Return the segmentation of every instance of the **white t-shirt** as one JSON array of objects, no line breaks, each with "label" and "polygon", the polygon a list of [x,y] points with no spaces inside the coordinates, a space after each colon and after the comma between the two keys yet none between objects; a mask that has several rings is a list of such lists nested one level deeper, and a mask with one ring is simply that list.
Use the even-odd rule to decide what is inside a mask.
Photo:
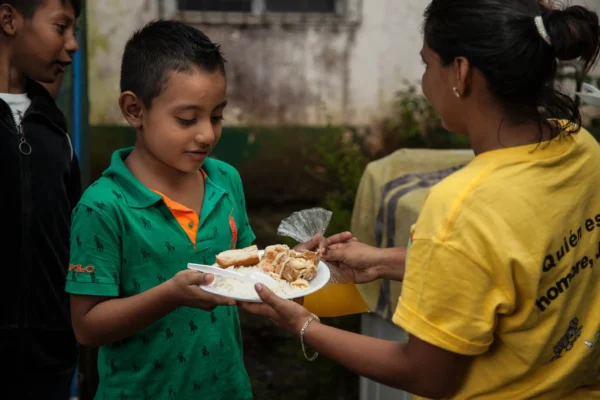
[{"label": "white t-shirt", "polygon": [[0,93],[0,98],[8,104],[13,114],[16,124],[19,125],[26,111],[29,107],[31,105],[31,101],[28,97],[26,93],[20,94],[16,94]]},{"label": "white t-shirt", "polygon": [[[25,113],[31,104],[31,100],[29,98],[26,93],[20,94],[16,94],[0,93],[0,98],[8,104],[12,112],[16,124],[19,126],[25,114]],[[70,147],[71,153],[71,159],[73,159],[74,154],[74,150],[68,133],[66,136]]]}]

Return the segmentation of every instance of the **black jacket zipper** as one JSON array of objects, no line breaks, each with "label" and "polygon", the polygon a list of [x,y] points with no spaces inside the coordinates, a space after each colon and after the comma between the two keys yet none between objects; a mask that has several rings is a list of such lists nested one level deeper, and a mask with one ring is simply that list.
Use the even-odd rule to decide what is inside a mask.
[{"label": "black jacket zipper", "polygon": [[[19,264],[17,271],[12,271],[14,283],[5,294],[14,296],[13,302],[17,308],[6,314],[0,321],[0,339],[19,337],[14,343],[3,343],[22,355],[12,364],[17,373],[26,373],[28,367],[26,359],[39,360],[48,365],[63,365],[76,362],[75,343],[68,318],[68,298],[62,293],[55,293],[64,283],[64,277],[57,267],[68,262],[68,246],[67,221],[71,201],[75,199],[75,181],[70,178],[69,173],[76,160],[69,138],[57,137],[66,134],[66,119],[43,87],[35,82],[28,81],[24,90],[32,102],[25,113],[13,113],[6,101],[0,97],[0,133],[4,133],[2,157],[7,167],[6,176],[11,196],[2,203],[19,212],[10,219],[11,227],[19,236],[11,240],[10,252],[16,253]],[[51,156],[58,171],[52,171],[50,175],[45,175],[43,159]],[[52,195],[48,200],[41,191],[38,196],[39,184],[47,185]],[[51,238],[39,223],[57,224],[50,227],[56,236]],[[50,343],[46,337],[51,330],[58,341]],[[45,299],[41,293],[48,293],[51,298]],[[32,345],[41,351],[31,352]],[[54,216],[47,215],[46,212],[56,212]],[[51,176],[52,183],[44,181]],[[39,302],[43,310],[36,308]],[[44,262],[40,262],[36,257],[41,257]]]},{"label": "black jacket zipper", "polygon": [[28,113],[26,112],[18,125],[11,109],[11,115],[19,140],[18,148],[20,153],[20,164],[22,188],[21,194],[22,214],[22,248],[21,250],[24,261],[23,273],[21,277],[21,288],[20,292],[21,296],[18,324],[22,328],[26,326],[27,322],[27,313],[30,293],[29,292],[27,283],[32,271],[31,261],[32,235],[32,219],[33,209],[32,188],[31,161],[29,156],[32,152],[32,148],[27,139],[24,133],[23,123]]},{"label": "black jacket zipper", "polygon": [[34,115],[38,115],[44,118],[48,124],[59,130],[61,133],[66,134],[59,126],[43,114],[31,109],[33,105],[26,111],[21,119],[20,123],[17,123],[15,116],[9,105],[0,100],[0,107],[5,107],[11,117],[12,123],[12,127],[17,135],[18,139],[18,143],[21,184],[21,199],[22,213],[21,217],[22,225],[22,247],[20,250],[23,263],[19,294],[18,327],[25,328],[28,323],[28,315],[30,293],[28,281],[33,271],[31,252],[33,245],[32,229],[33,209],[32,172],[31,156],[33,149],[28,141],[24,131],[24,121]]},{"label": "black jacket zipper", "polygon": [[46,121],[65,134],[59,127],[42,114],[26,111],[18,125],[11,109],[13,121],[17,129],[19,140],[18,148],[20,153],[21,178],[22,186],[22,205],[23,209],[22,218],[22,246],[23,256],[25,263],[23,270],[21,285],[21,292],[23,297],[20,304],[22,305],[19,315],[19,327],[26,327],[28,323],[27,317],[29,304],[30,292],[28,282],[28,278],[33,272],[31,253],[33,247],[32,232],[32,224],[33,208],[31,158],[29,157],[33,150],[25,135],[23,125],[26,118],[32,115],[39,115],[47,120]]}]

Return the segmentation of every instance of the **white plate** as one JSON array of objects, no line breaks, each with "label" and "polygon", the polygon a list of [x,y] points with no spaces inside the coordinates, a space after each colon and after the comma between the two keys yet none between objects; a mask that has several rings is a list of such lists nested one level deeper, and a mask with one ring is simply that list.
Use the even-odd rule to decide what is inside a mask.
[{"label": "white plate", "polygon": [[[286,296],[282,296],[282,298],[291,300],[296,298],[300,298],[316,292],[324,287],[330,281],[330,270],[323,262],[319,262],[315,278],[309,282],[309,288],[305,290],[294,293],[294,295]],[[245,302],[258,303],[262,302],[256,293],[254,297],[239,296],[223,291],[210,285],[208,286],[201,286],[202,289],[208,292],[230,298],[234,299],[241,302]],[[259,250],[259,256],[262,257],[264,250]]]},{"label": "white plate", "polygon": [[592,105],[600,105],[600,90],[594,86],[586,83],[583,83],[582,87],[581,92],[576,92],[576,96],[577,94],[585,104]]},{"label": "white plate", "polygon": [[592,105],[600,105],[600,96],[594,94],[577,92],[577,94],[585,104]]}]

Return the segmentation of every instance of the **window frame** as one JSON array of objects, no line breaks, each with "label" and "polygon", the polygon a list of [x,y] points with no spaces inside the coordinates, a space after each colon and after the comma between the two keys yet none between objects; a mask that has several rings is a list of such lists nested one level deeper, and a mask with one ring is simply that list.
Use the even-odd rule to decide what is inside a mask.
[{"label": "window frame", "polygon": [[172,14],[174,18],[193,25],[201,24],[210,25],[250,25],[273,24],[307,25],[322,24],[348,24],[352,25],[359,24],[363,0],[335,0],[335,13],[315,12],[270,12],[266,10],[266,0],[252,0],[252,12],[212,11],[191,11],[179,9],[177,0],[162,0],[161,9],[166,13]]}]

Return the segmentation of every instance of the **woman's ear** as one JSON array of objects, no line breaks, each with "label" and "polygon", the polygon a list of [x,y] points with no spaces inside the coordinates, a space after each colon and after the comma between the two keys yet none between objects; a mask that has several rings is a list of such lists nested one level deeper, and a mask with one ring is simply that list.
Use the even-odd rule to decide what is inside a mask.
[{"label": "woman's ear", "polygon": [[119,104],[122,114],[129,124],[131,126],[134,128],[139,129],[143,127],[143,119],[146,109],[143,103],[133,92],[129,91],[124,91],[119,97]]},{"label": "woman's ear", "polygon": [[470,85],[472,69],[469,60],[463,57],[457,57],[453,63],[453,69],[455,81],[455,86],[457,90],[461,97],[468,94]]}]

